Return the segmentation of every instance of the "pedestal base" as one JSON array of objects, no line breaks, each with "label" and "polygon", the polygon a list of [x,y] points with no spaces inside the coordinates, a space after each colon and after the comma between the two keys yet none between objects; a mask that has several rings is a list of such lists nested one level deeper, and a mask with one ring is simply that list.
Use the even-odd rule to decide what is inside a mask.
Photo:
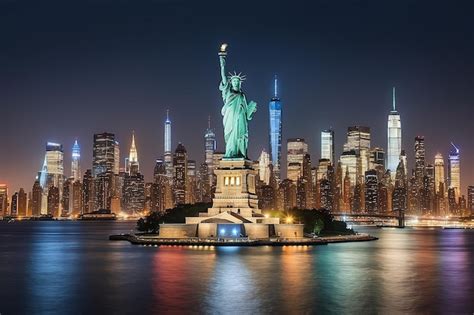
[{"label": "pedestal base", "polygon": [[223,212],[231,211],[245,218],[250,217],[254,214],[259,214],[262,212],[258,208],[258,199],[256,193],[256,182],[257,170],[254,169],[251,161],[243,159],[224,159],[219,162],[219,166],[214,171],[217,178],[215,195],[212,208],[208,208],[208,216],[213,216]]}]

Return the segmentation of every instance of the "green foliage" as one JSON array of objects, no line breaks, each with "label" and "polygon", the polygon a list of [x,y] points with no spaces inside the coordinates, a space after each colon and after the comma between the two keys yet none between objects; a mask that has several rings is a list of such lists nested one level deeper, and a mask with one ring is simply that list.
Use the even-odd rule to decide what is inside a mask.
[{"label": "green foliage", "polygon": [[304,233],[314,233],[319,235],[338,234],[353,234],[353,230],[347,229],[347,226],[345,222],[335,220],[331,213],[327,210],[322,208],[317,210],[315,209],[310,210],[304,209],[294,209],[289,211],[288,214],[289,216],[293,217],[293,222],[298,223],[304,224]]},{"label": "green foliage", "polygon": [[185,223],[185,217],[199,216],[199,212],[203,212],[208,210],[206,209],[210,207],[210,204],[200,203],[201,204],[187,205],[182,205],[175,208],[166,210],[164,213],[156,212],[152,212],[144,218],[140,218],[137,222],[137,230],[141,232],[150,233],[158,233],[159,229],[159,224],[166,223]]},{"label": "green foliage", "polygon": [[151,212],[149,215],[144,218],[140,218],[137,222],[137,230],[141,232],[150,233],[158,233],[159,229],[159,225],[161,221],[162,216],[157,212]]}]

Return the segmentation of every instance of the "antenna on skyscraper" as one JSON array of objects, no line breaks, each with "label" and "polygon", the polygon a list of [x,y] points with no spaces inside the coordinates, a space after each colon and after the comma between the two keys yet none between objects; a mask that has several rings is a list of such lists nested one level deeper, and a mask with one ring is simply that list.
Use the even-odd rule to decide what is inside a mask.
[{"label": "antenna on skyscraper", "polygon": [[278,88],[277,75],[275,75],[274,78],[274,98],[278,98]]},{"label": "antenna on skyscraper", "polygon": [[212,128],[211,127],[211,117],[212,116],[208,115],[208,129]]},{"label": "antenna on skyscraper", "polygon": [[392,92],[392,101],[393,111],[396,111],[396,100],[395,87],[393,87]]}]

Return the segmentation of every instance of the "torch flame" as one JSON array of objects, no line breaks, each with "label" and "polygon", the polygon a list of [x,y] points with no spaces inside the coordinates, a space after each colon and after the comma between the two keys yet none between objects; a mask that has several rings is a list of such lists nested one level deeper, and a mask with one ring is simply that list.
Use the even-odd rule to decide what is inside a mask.
[{"label": "torch flame", "polygon": [[229,44],[223,43],[220,48],[221,53],[222,52],[225,52],[228,45]]}]

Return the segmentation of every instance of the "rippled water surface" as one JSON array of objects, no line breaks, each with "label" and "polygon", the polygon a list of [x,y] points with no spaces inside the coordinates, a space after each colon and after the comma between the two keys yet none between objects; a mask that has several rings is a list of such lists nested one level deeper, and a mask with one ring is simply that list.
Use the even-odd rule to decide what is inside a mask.
[{"label": "rippled water surface", "polygon": [[359,229],[380,237],[378,241],[340,244],[312,247],[213,248],[165,247],[159,248],[135,246],[125,242],[108,242],[108,235],[128,231],[134,226],[134,222],[18,222],[10,223],[0,222],[0,311],[1,315],[26,313],[93,314],[99,313],[178,312],[230,313],[404,313],[459,313],[472,314],[474,310],[474,230],[386,229]]}]

